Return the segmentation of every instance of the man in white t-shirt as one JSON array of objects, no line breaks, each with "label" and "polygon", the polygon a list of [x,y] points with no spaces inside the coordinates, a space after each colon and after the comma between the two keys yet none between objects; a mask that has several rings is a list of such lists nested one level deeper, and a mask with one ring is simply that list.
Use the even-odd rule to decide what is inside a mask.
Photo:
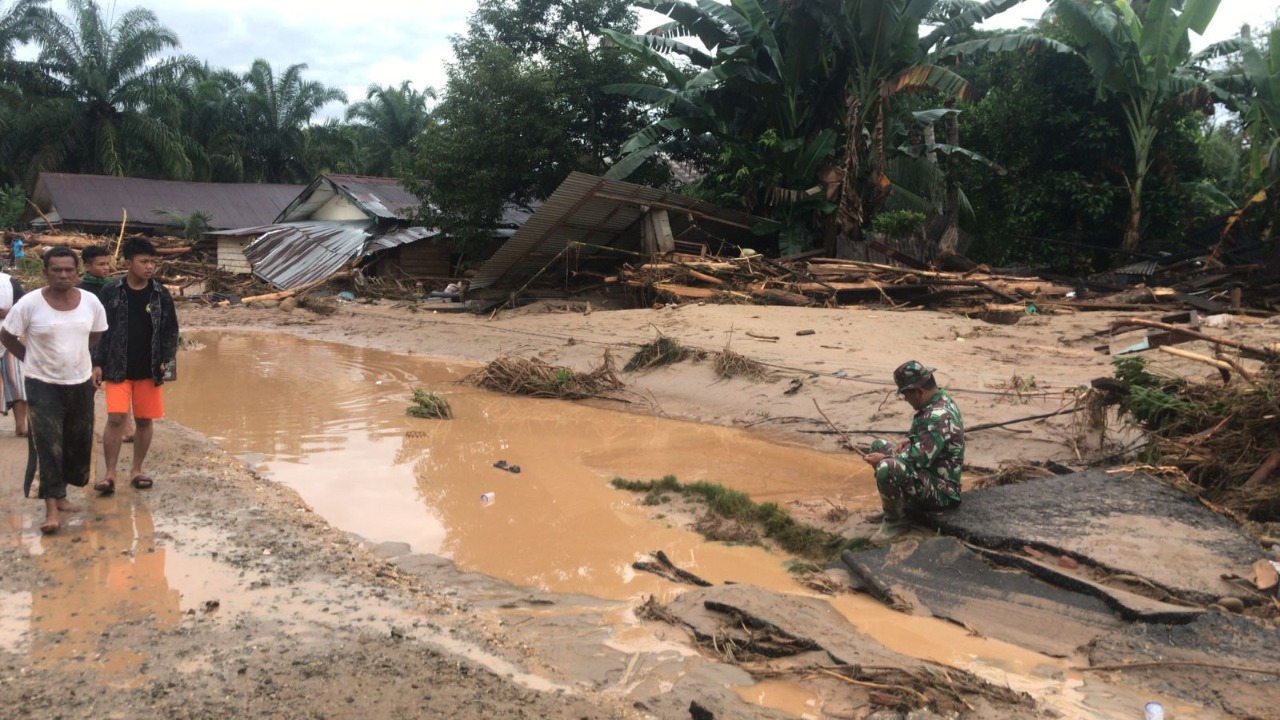
[{"label": "man in white t-shirt", "polygon": [[[26,294],[11,308],[0,331],[0,344],[24,363],[31,455],[38,465],[40,478],[39,497],[45,501],[46,519],[40,530],[47,535],[60,529],[60,513],[78,510],[67,498],[67,485],[83,487],[88,483],[93,440],[95,383],[92,376],[90,349],[107,329],[107,317],[98,297],[75,288],[79,278],[79,260],[72,249],[56,246],[43,256],[46,287]],[[33,465],[29,462],[24,493],[29,494]]]}]

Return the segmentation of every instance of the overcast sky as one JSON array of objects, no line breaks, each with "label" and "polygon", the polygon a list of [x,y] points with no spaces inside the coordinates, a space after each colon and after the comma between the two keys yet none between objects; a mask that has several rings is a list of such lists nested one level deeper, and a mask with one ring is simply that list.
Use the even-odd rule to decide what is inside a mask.
[{"label": "overcast sky", "polygon": [[[176,31],[183,44],[182,52],[237,71],[246,71],[255,58],[266,58],[277,70],[299,62],[310,66],[306,77],[343,89],[352,102],[362,99],[370,82],[385,85],[411,80],[417,88],[432,86],[443,91],[445,65],[453,58],[448,36],[466,31],[467,16],[475,9],[476,0],[370,0],[366,3],[328,0],[169,0],[160,1],[100,0],[104,8],[116,7],[119,14],[134,6],[152,7],[161,23]],[[1243,22],[1258,26],[1275,19],[1280,0],[1223,0],[1203,44],[1235,36]],[[1040,17],[1046,5],[1045,0],[1029,0],[989,22],[1002,27],[1017,26]],[[343,108],[336,106],[325,109],[328,116],[340,116]],[[53,8],[67,12],[62,0],[53,0]]]}]

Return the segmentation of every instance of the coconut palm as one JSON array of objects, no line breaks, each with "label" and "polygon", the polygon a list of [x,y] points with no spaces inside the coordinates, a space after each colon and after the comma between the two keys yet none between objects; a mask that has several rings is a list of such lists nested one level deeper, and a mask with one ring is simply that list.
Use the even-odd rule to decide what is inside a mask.
[{"label": "coconut palm", "polygon": [[408,171],[412,164],[415,143],[427,124],[429,116],[428,102],[436,99],[435,90],[429,87],[422,92],[412,89],[410,81],[403,81],[399,87],[370,84],[365,100],[353,104],[346,110],[346,119],[357,123],[366,130],[364,148],[367,173],[385,176],[396,176]]},{"label": "coconut palm", "polygon": [[28,170],[30,176],[48,168],[117,175],[132,174],[189,177],[192,168],[181,136],[160,119],[160,114],[176,102],[179,74],[196,64],[191,58],[180,56],[156,60],[159,55],[181,46],[175,33],[160,24],[152,11],[135,7],[112,21],[94,0],[68,0],[71,17],[49,15],[33,34],[42,47],[36,62],[41,76],[26,88],[33,100],[21,130],[36,149]]},{"label": "coconut palm", "polygon": [[292,64],[278,75],[266,60],[257,59],[242,79],[246,119],[246,174],[249,179],[265,182],[304,181],[308,179],[306,126],[323,107],[332,102],[346,102],[346,93],[316,81],[305,80],[301,75],[307,68],[306,64]]}]

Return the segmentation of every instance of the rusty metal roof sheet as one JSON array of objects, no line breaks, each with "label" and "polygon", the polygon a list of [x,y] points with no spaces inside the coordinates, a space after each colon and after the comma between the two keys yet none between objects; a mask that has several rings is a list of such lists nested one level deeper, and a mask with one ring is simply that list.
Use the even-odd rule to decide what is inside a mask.
[{"label": "rusty metal roof sheet", "polygon": [[508,287],[537,273],[574,243],[585,243],[580,251],[583,256],[601,254],[599,247],[636,248],[640,239],[639,221],[647,207],[669,210],[677,239],[714,243],[755,236],[752,229],[769,221],[745,213],[729,210],[662,190],[574,172],[557,189],[494,255],[480,267],[471,287]]},{"label": "rusty metal roof sheet", "polygon": [[347,263],[361,255],[369,238],[368,231],[373,221],[323,221],[286,223],[257,228],[248,228],[240,232],[245,235],[262,234],[246,247],[244,253],[256,276],[282,289],[290,289],[325,278],[341,270]]},{"label": "rusty metal roof sheet", "polygon": [[212,233],[227,236],[259,236],[243,250],[255,275],[282,289],[289,289],[326,278],[338,272],[352,260],[399,246],[439,236],[438,231],[420,227],[397,227],[384,232],[373,220],[361,221],[309,221],[284,223]]},{"label": "rusty metal roof sheet", "polygon": [[422,201],[405,189],[399,179],[393,178],[330,174],[319,176],[310,184],[275,218],[276,222],[293,222],[310,220],[315,212],[336,195],[342,195],[355,204],[370,217],[386,220],[403,220],[410,217]]},{"label": "rusty metal roof sheet", "polygon": [[186,214],[202,210],[212,215],[211,226],[217,230],[270,223],[298,194],[303,185],[210,183],[170,181],[123,177],[46,172],[40,174],[32,199],[46,215],[56,214],[65,224],[120,224],[123,210],[127,211],[129,227],[165,227],[174,225],[172,219],[156,211],[170,209]]}]

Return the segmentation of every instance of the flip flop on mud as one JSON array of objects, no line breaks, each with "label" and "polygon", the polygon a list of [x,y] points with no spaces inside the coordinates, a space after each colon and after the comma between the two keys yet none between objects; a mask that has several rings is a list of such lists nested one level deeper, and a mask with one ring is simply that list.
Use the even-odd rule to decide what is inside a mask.
[{"label": "flip flop on mud", "polygon": [[153,487],[153,480],[143,475],[136,475],[131,480],[131,485],[136,489],[149,489]]},{"label": "flip flop on mud", "polygon": [[103,479],[96,483],[95,484],[93,489],[101,495],[103,496],[112,495],[115,491],[115,483],[114,479]]}]

